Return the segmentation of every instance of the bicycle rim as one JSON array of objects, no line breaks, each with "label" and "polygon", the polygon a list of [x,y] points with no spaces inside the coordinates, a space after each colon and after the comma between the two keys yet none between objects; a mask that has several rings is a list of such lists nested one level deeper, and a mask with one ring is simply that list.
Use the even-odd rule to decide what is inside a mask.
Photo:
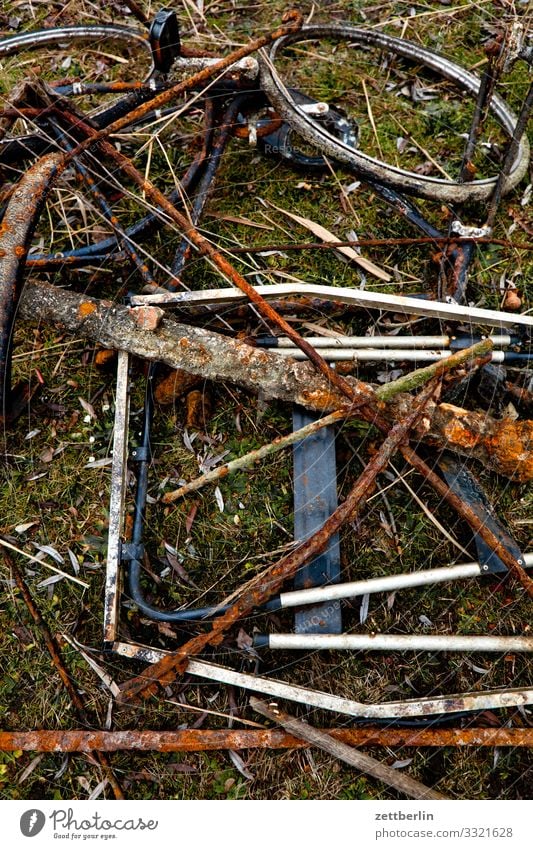
[{"label": "bicycle rim", "polygon": [[[308,39],[330,38],[337,40],[347,40],[359,47],[374,47],[418,63],[454,84],[459,89],[476,98],[481,80],[477,76],[443,56],[411,42],[378,32],[360,29],[350,25],[316,25],[302,28],[299,33],[277,40],[268,51],[260,51],[260,82],[269,99],[283,119],[307,142],[314,145],[326,156],[331,157],[344,164],[368,182],[382,183],[416,196],[449,203],[487,200],[491,195],[497,182],[497,176],[465,183],[423,175],[396,167],[353,148],[336,138],[302,111],[294,101],[274,65],[277,54],[286,46]],[[529,144],[524,136],[519,146],[503,190],[505,194],[517,185],[527,172],[529,160]],[[517,118],[505,101],[500,96],[494,95],[489,110],[509,138],[513,133]]]}]

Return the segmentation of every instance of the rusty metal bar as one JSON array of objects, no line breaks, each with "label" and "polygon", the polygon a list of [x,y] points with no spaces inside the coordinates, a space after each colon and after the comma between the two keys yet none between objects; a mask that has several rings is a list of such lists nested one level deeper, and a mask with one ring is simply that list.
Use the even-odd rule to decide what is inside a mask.
[{"label": "rusty metal bar", "polygon": [[[172,752],[187,752],[256,749],[293,749],[308,748],[310,744],[284,731],[276,730],[209,730],[187,729],[178,731],[154,730],[88,731],[84,729],[65,731],[47,730],[23,731],[0,731],[0,752],[24,751],[57,753],[76,752],[112,752],[124,750]],[[485,727],[425,729],[417,730],[365,726],[354,728],[321,728],[322,732],[350,746],[423,747],[513,747],[526,748],[533,747],[533,728],[501,728]]]},{"label": "rusty metal bar", "polygon": [[0,227],[0,417],[5,418],[10,416],[12,399],[11,384],[11,360],[13,328],[18,302],[21,294],[25,261],[35,226],[62,158],[59,154],[49,154],[41,159],[24,174],[12,194]]},{"label": "rusty metal bar", "polygon": [[439,800],[449,798],[423,784],[405,772],[398,770],[338,740],[332,738],[326,733],[304,721],[282,711],[277,705],[264,702],[252,696],[250,700],[250,705],[254,710],[301,739],[305,740],[317,748],[348,764],[364,774],[369,775],[383,782],[386,786],[392,787],[409,798]]}]

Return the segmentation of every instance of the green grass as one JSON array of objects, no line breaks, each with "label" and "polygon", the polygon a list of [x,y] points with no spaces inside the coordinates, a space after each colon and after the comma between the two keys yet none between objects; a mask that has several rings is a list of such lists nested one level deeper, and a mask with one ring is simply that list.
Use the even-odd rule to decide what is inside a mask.
[{"label": "green grass", "polygon": [[[52,328],[17,326],[15,376],[27,382],[39,369],[45,388],[6,437],[0,494],[0,532],[30,554],[37,553],[32,543],[53,546],[69,563],[67,547],[75,554],[88,591],[67,581],[39,588],[49,570],[17,558],[50,629],[100,651],[110,469],[85,468],[90,459],[109,456],[113,426],[114,374],[96,369],[90,348]],[[292,483],[289,453],[219,483],[226,510],[220,511],[211,486],[172,507],[149,504],[146,537],[151,571],[163,575],[159,588],[145,575],[144,591],[159,604],[193,603],[199,591],[175,572],[164,573],[165,542],[177,549],[188,578],[202,590],[202,603],[217,603],[274,560],[292,538]],[[393,238],[416,234],[364,185],[349,194],[350,209],[340,192],[356,178],[333,163],[334,173],[320,175],[300,173],[236,140],[228,148],[203,221],[204,232],[231,254],[233,247],[311,241],[313,237],[260,199],[324,224],[342,238],[352,229],[362,238]],[[320,753],[255,751],[241,754],[254,778],[245,780],[225,753],[116,753],[111,760],[128,798],[196,799],[395,799],[396,793]],[[411,653],[393,657],[371,653],[277,654],[264,652],[259,668],[284,680],[362,700],[375,701],[530,684],[532,667],[526,657]],[[213,411],[191,454],[184,442],[185,400],[156,415],[150,495],[157,500],[163,480],[192,479],[198,472],[197,454],[228,452],[228,460],[291,430],[290,409],[252,397],[234,386],[205,386]],[[74,728],[78,723],[37,631],[3,567],[0,606],[5,625],[0,634],[0,726],[5,729]],[[387,489],[387,504],[376,494],[358,521],[346,526],[342,534],[343,577],[350,580],[465,560],[398,483]],[[515,587],[484,581],[401,592],[394,599],[372,596],[365,629],[424,633],[421,616],[429,618],[437,633],[528,633],[529,606]],[[456,168],[471,110],[449,88],[439,88],[439,99],[414,103],[387,90],[386,81],[401,82],[408,69],[400,62],[387,74],[374,74],[367,55],[356,73],[365,80],[384,156],[410,169],[425,159],[417,149],[398,154],[399,122],[444,168]],[[482,61],[481,33],[496,17],[489,4],[453,13],[439,2],[417,6],[393,1],[372,12],[362,1],[315,5],[315,22],[351,20],[366,27],[390,20],[385,29],[441,51],[470,68]],[[454,798],[531,798],[528,751],[504,750],[495,764],[492,750],[403,750],[397,753],[382,749],[369,752],[390,764],[397,758],[412,757],[408,772]],[[0,752],[0,798],[86,798],[103,776],[85,756],[45,755],[23,781],[20,777],[36,755]],[[114,705],[113,728],[174,728],[203,719],[203,727],[226,728],[232,702],[225,687],[193,681],[174,685],[170,694],[134,708]],[[310,282],[360,286],[360,271],[325,250],[234,257],[235,265],[254,282],[278,281],[280,271]],[[72,178],[52,198],[35,236],[48,248],[53,228],[55,250],[82,244],[108,225]],[[194,34],[184,14],[184,42],[213,51],[267,30],[287,6],[277,0],[245,11],[214,4]],[[359,117],[364,150],[376,143],[363,91],[354,85],[345,47],[338,48],[337,62],[301,62],[296,69],[314,96],[333,101]],[[515,275],[526,309],[531,297],[532,263],[528,252],[488,246],[478,253],[470,282],[470,299],[494,307],[500,302],[499,277]],[[387,247],[362,251],[395,276],[388,288],[368,277],[367,288],[407,292],[434,291],[437,266],[428,247]],[[495,506],[524,550],[531,546],[530,491],[476,468]],[[50,281],[118,300],[140,285],[137,275],[126,266],[48,275]],[[338,428],[339,494],[343,499],[362,468],[353,451],[367,458],[378,437],[365,424]],[[131,608],[122,610],[123,637],[170,649],[201,629],[197,625],[163,630]],[[65,642],[65,660],[99,728],[105,725],[109,695],[78,652]],[[160,139],[178,175],[194,156],[192,137],[200,122],[193,120],[167,128]],[[48,80],[77,72],[78,62],[62,71],[46,51],[21,68],[14,59],[2,60],[3,96],[25,72],[37,69]],[[469,530],[412,474],[406,479],[449,532],[475,557]],[[374,323],[371,315],[330,316],[317,309],[307,318],[344,332],[362,333]],[[193,256],[182,277],[191,288],[221,286],[221,279],[205,261]],[[237,628],[210,657],[246,670],[253,666],[236,641]],[[169,228],[154,237],[147,247],[162,265],[169,264],[181,236]],[[142,666],[102,652],[97,661],[118,682],[142,670]],[[520,211],[525,182],[502,204],[495,235],[507,239],[512,221],[508,210]],[[150,153],[150,177],[163,189],[170,187],[167,159],[155,142]],[[249,635],[255,629],[291,630],[290,615],[254,617],[241,624]],[[136,193],[115,198],[114,209],[126,225],[145,211]],[[518,66],[501,87],[516,109],[525,91],[526,74]],[[58,24],[107,20],[106,3],[98,17],[93,4],[59,15]],[[144,383],[140,366],[133,375],[132,442],[139,428]],[[418,202],[432,223],[446,230],[448,214],[438,204]],[[342,605],[346,630],[359,630],[359,599]],[[244,335],[265,329],[251,314],[234,325]],[[243,691],[232,694],[244,719],[256,722]],[[313,710],[307,717],[319,726],[348,721]],[[112,64],[101,74],[124,79],[135,67]],[[20,30],[44,24],[47,10],[39,4],[36,20],[23,19]],[[122,138],[124,151],[132,155],[147,138]],[[482,222],[484,209],[475,206],[464,213],[468,223]],[[91,73],[91,53],[79,57],[81,71]],[[142,171],[149,165],[147,149],[134,160]],[[237,216],[273,229],[260,229],[230,220]],[[220,331],[224,321],[211,317],[204,325]],[[89,418],[79,399],[92,403],[96,418]],[[361,378],[375,380],[374,369],[360,369]],[[197,510],[189,531],[185,527],[193,504]],[[480,169],[492,167],[482,155],[475,161]],[[519,723],[521,718],[509,710],[502,718]],[[511,238],[526,242],[527,235],[518,229]],[[494,125],[487,126],[491,140],[499,140]],[[419,71],[422,84],[436,82]]]}]

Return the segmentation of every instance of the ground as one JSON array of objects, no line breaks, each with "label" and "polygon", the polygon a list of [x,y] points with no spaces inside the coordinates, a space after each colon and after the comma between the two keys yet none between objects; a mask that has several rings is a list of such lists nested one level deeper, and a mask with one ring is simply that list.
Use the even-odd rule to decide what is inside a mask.
[{"label": "ground", "polygon": [[[133,708],[111,703],[109,692],[66,636],[95,651],[96,663],[119,683],[142,668],[101,650],[110,466],[97,462],[109,458],[114,414],[114,366],[99,367],[92,347],[49,326],[17,325],[14,377],[44,384],[25,415],[4,434],[0,534],[28,555],[48,546],[46,561],[80,577],[88,589],[64,578],[52,584],[48,568],[16,555],[41,611],[62,644],[67,665],[98,728],[111,721],[114,728],[247,727],[258,721],[243,693],[185,678],[160,697]],[[291,411],[285,405],[259,399],[232,385],[203,385],[202,403],[210,408],[197,428],[187,427],[185,401],[157,410],[147,534],[150,567],[160,586],[147,579],[146,592],[168,604],[192,604],[202,590],[204,604],[220,601],[286,550],[293,538],[291,460],[287,452],[219,483],[219,497],[210,486],[174,507],[164,507],[157,498],[179,480],[195,477],[200,466],[237,456],[291,430]],[[238,138],[229,145],[202,223],[204,234],[224,248],[253,284],[291,278],[414,294],[434,290],[437,268],[430,245],[368,247],[361,252],[394,278],[386,284],[327,250],[233,254],[234,249],[314,239],[279,210],[291,211],[330,228],[338,238],[398,238],[418,234],[354,176],[333,163],[324,174],[299,172]],[[456,174],[473,105],[431,74],[402,62],[379,64],[366,52],[326,43],[295,51],[285,69],[291,84],[358,117],[361,149],[406,168]],[[114,754],[111,762],[128,798],[185,799],[395,799],[395,792],[318,752],[241,751],[245,774],[226,753]],[[256,668],[280,678],[368,702],[531,684],[531,663],[522,655],[332,653],[262,654]],[[397,459],[380,481],[382,491],[342,534],[343,574],[350,580],[476,558],[469,529]],[[490,579],[371,597],[366,622],[359,598],[342,606],[346,631],[528,634],[528,607],[518,587]],[[525,2],[474,3],[300,3],[304,16],[315,23],[352,21],[441,51],[465,67],[482,70],[485,59],[482,43],[504,17],[528,16]],[[76,727],[78,720],[4,563],[1,574],[0,726],[8,730]],[[532,778],[528,750],[374,749],[371,753],[456,799],[530,798]],[[103,780],[100,767],[88,756],[0,753],[1,798],[87,798]],[[184,44],[219,54],[269,30],[287,8],[284,3],[184,2],[177,7]],[[139,56],[115,46],[99,51],[83,45],[72,56],[67,48],[1,59],[3,98],[22,75],[93,80],[139,78]],[[33,242],[39,250],[66,250],[109,234],[108,224],[70,172],[51,196]],[[192,159],[200,111],[183,120],[120,136],[122,149],[166,192]],[[140,27],[122,3],[21,3],[5,1],[0,21],[4,36],[43,27],[113,22]],[[476,255],[468,298],[480,306],[498,307],[510,282],[517,287],[524,311],[530,307],[532,262],[527,249],[486,246]],[[471,465],[524,552],[530,545],[531,489]],[[128,264],[47,274],[49,281],[118,300],[142,285]],[[379,436],[364,424],[340,427],[337,441],[339,497],[346,494]],[[291,617],[253,617],[242,624],[212,656],[247,671],[256,665],[246,648],[253,630],[291,630]],[[501,205],[495,236],[524,244],[531,234],[528,176]],[[175,647],[197,630],[154,625],[130,605],[122,609],[122,635],[154,646]],[[375,327],[376,314],[331,315],[317,308],[305,318],[309,324],[352,333]],[[476,162],[479,176],[494,173],[503,142],[497,125],[488,120]],[[170,228],[146,244],[156,278],[170,263],[180,235]],[[215,270],[197,257],[186,268],[182,280],[192,288],[221,285]],[[528,86],[523,63],[502,80],[500,92],[517,110]],[[114,198],[113,209],[122,221],[135,221],[144,202],[129,191]],[[133,377],[132,435],[139,429],[144,371],[138,364]],[[419,204],[432,223],[446,230],[448,210],[424,200]],[[514,413],[489,404],[481,391],[460,401],[500,416]],[[318,725],[349,724],[346,719],[297,708],[296,712]],[[251,312],[236,327],[242,335],[266,331]],[[508,711],[503,718],[515,725],[531,721],[528,712]],[[483,207],[462,210],[466,222],[483,223]],[[376,367],[361,370],[360,377],[376,383]],[[487,711],[477,722],[489,725],[501,720]],[[19,177],[11,166],[2,174],[7,185]],[[381,320],[382,331],[402,322],[391,316]],[[214,329],[226,328],[224,317],[207,322]],[[98,790],[111,797],[109,785]]]}]

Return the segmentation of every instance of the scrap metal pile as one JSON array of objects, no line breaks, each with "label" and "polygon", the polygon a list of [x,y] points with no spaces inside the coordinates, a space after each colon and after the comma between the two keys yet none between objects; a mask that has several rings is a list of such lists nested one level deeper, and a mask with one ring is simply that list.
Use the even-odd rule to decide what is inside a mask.
[{"label": "scrap metal pile", "polygon": [[[468,271],[476,254],[495,241],[492,234],[502,197],[521,183],[530,163],[525,131],[533,100],[531,85],[517,116],[495,91],[497,78],[532,61],[528,35],[517,21],[494,39],[482,77],[414,43],[350,25],[303,26],[300,14],[288,12],[281,27],[222,58],[202,55],[181,43],[176,13],[163,9],[141,30],[115,26],[62,27],[0,40],[0,58],[30,49],[94,41],[137,48],[148,55],[152,66],[146,78],[127,82],[95,83],[65,80],[50,84],[34,78],[17,85],[0,113],[0,168],[25,162],[27,169],[5,197],[0,236],[0,378],[3,422],[9,427],[26,407],[33,390],[12,383],[11,364],[14,320],[48,322],[118,352],[104,621],[105,650],[148,663],[142,674],[123,683],[115,695],[124,703],[147,697],[185,674],[373,723],[312,736],[295,720],[254,700],[252,705],[288,731],[91,732],[90,722],[49,631],[44,634],[85,730],[0,733],[0,750],[95,751],[111,775],[105,752],[121,748],[155,748],[162,751],[301,746],[303,738],[347,758],[346,745],[448,745],[531,746],[531,728],[462,726],[480,711],[533,705],[533,688],[507,688],[370,704],[222,666],[199,657],[251,613],[296,609],[294,633],[256,633],[254,649],[312,650],[533,652],[532,636],[344,633],[340,600],[505,572],[515,593],[533,595],[533,554],[523,553],[489,503],[481,485],[460,458],[479,460],[486,467],[525,485],[533,479],[533,420],[501,418],[455,406],[443,392],[484,369],[492,376],[498,363],[529,364],[532,315],[468,305]],[[226,605],[168,610],[148,600],[143,589],[144,532],[151,455],[150,436],[157,400],[182,390],[189,376],[226,381],[293,406],[293,433],[162,495],[165,504],[293,445],[295,547],[237,591]],[[357,288],[295,282],[254,286],[198,228],[227,145],[235,136],[249,140],[265,155],[275,155],[289,167],[320,174],[330,161],[340,163],[423,235],[406,243],[428,244],[441,255],[438,280],[430,296],[416,297]],[[294,45],[327,39],[415,63],[454,85],[476,104],[460,173],[456,181],[387,165],[358,149],[358,128],[341,110],[286,85],[277,69],[278,58]],[[363,511],[379,476],[398,453],[474,532],[478,561],[348,582],[341,581],[339,530]],[[164,115],[175,117],[202,109],[204,128],[194,160],[168,195],[143,176],[116,142],[118,135]],[[52,188],[72,172],[114,234],[85,246],[43,254],[29,248]],[[303,337],[285,316],[288,302],[293,316],[312,302],[425,318],[431,334]],[[38,281],[37,274],[102,265],[129,264],[139,285],[122,305]],[[335,424],[358,419],[379,432],[381,442],[341,504],[336,501]],[[124,596],[148,619],[170,623],[202,623],[196,634],[176,650],[164,652],[121,637],[121,602]],[[476,180],[472,160],[487,115],[496,120],[507,140],[497,175]],[[129,382],[133,356],[149,361],[141,438],[130,455],[128,444]],[[203,327],[202,318],[244,304],[252,304],[264,330],[247,339]],[[402,362],[406,373],[380,387],[360,380],[336,367],[338,362]],[[139,189],[152,210],[131,225],[122,225],[112,206],[120,178]],[[369,759],[350,762],[413,797],[443,797]],[[217,289],[185,290],[180,275],[198,255],[207,259],[223,280]],[[151,259],[150,243],[155,233],[171,223],[183,236],[169,270]],[[415,202],[416,196],[449,206],[449,230],[443,233],[426,220]],[[359,254],[366,241],[332,242],[328,246],[350,250],[363,270],[393,287],[392,277]],[[471,202],[484,205],[484,226],[467,226],[456,211]],[[78,105],[81,98],[120,94],[112,104],[90,115]],[[40,617],[19,568],[12,562],[14,577],[37,623]],[[124,511],[132,467],[136,482],[132,525],[126,526]],[[517,383],[507,382],[507,391],[526,405],[532,394],[519,373]],[[25,136],[11,131],[22,118],[31,129]],[[311,144],[317,154],[301,152]]]}]

